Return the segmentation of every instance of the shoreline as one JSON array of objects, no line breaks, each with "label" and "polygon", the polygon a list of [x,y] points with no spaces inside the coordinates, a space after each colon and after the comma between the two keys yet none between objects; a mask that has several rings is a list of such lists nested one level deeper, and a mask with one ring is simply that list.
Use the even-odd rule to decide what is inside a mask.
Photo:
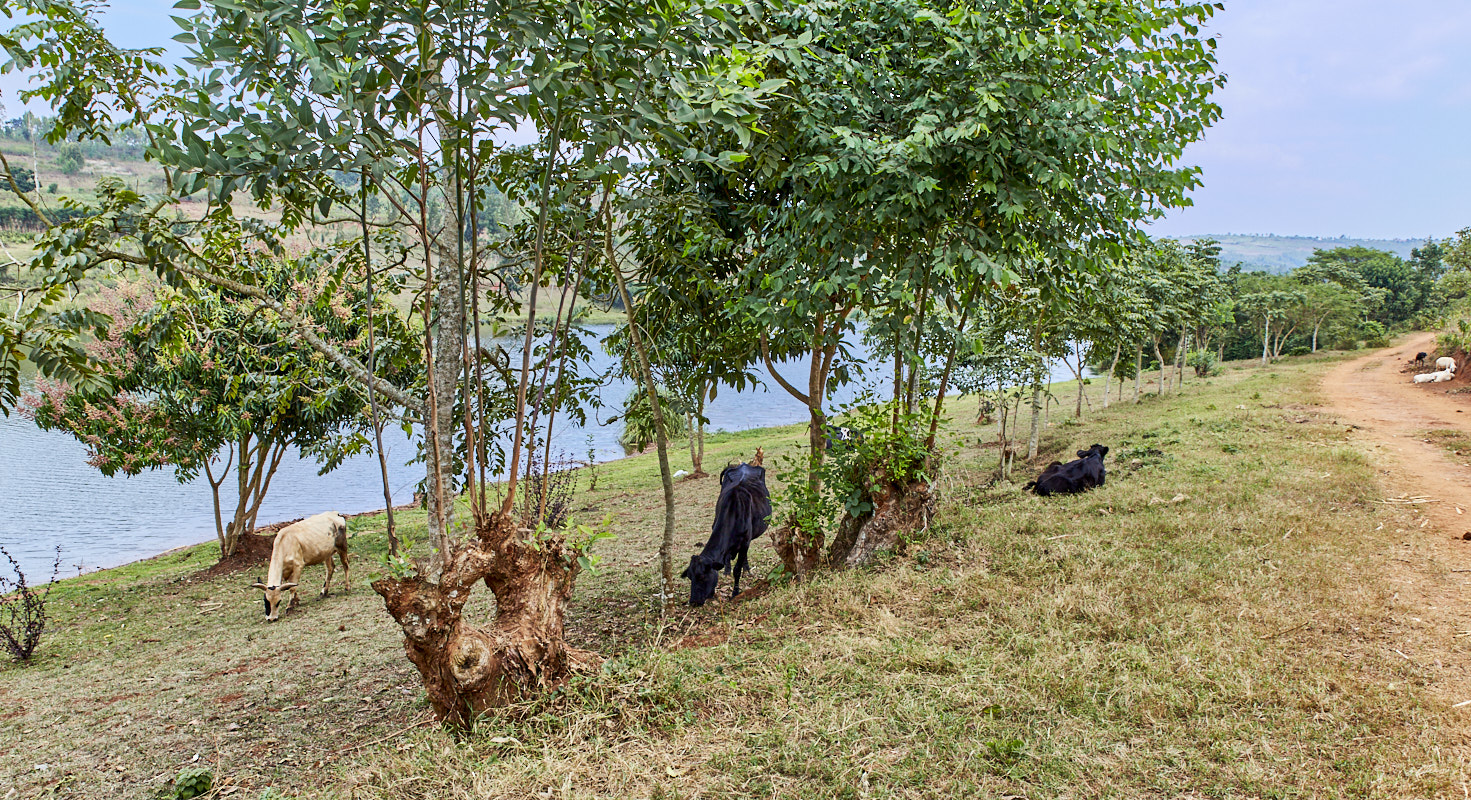
[{"label": "shoreline", "polygon": [[[215,538],[173,546],[165,550],[115,564],[86,569],[74,575],[57,574],[54,581],[48,580],[46,584],[94,575],[98,573],[144,563],[178,555],[205,545],[218,545],[218,536]],[[270,538],[282,528],[306,517],[298,517],[260,525],[252,529],[248,534]],[[578,468],[590,467],[633,459],[654,453],[651,445],[640,452],[628,454],[616,458],[591,463],[579,460]],[[347,520],[385,514],[385,507],[366,511],[340,514]],[[413,511],[422,507],[417,501],[393,506],[393,511]],[[780,428],[785,426],[770,426],[748,429],[740,433]]]}]

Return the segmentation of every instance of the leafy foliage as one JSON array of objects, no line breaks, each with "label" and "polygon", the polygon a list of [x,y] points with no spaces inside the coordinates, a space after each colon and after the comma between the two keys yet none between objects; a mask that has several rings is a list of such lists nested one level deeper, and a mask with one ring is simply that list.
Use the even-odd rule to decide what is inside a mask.
[{"label": "leafy foliage", "polygon": [[[622,420],[623,430],[619,437],[619,443],[629,452],[641,451],[655,440],[654,418],[646,392],[635,388],[625,401],[621,413],[610,418],[609,424]],[[683,406],[665,391],[660,391],[659,399],[668,434],[672,437],[685,435],[689,432],[684,424],[685,417]]]},{"label": "leafy foliage", "polygon": [[[812,536],[835,529],[843,518],[858,519],[872,512],[875,487],[902,486],[931,481],[940,461],[928,443],[929,411],[912,414],[895,408],[894,401],[883,402],[859,402],[842,409],[842,424],[854,434],[834,441],[826,457],[820,464],[817,483],[806,480],[805,461],[787,458],[778,476],[783,484],[775,506],[775,516],[801,535]],[[897,412],[899,425],[892,424]]]},{"label": "leafy foliage", "polygon": [[[171,292],[145,284],[125,283],[106,291],[92,309],[112,320],[85,349],[103,385],[99,388],[42,380],[24,408],[41,427],[68,432],[90,448],[89,462],[107,475],[172,467],[181,483],[207,473],[219,512],[219,488],[233,464],[239,475],[235,511],[228,527],[217,512],[222,555],[230,555],[239,536],[251,527],[284,448],[296,447],[317,457],[328,470],[367,447],[366,399],[360,388],[320,353],[287,335],[277,314],[259,309],[252,298],[224,291]],[[366,298],[352,274],[363,269],[353,248],[328,249],[293,258],[253,249],[239,228],[212,228],[202,251],[212,260],[234,259],[251,270],[260,289],[316,326],[321,335],[346,351],[367,358]],[[400,382],[411,382],[417,355],[409,328],[380,295],[375,318],[380,374]],[[223,469],[216,474],[210,466],[228,449]]]}]

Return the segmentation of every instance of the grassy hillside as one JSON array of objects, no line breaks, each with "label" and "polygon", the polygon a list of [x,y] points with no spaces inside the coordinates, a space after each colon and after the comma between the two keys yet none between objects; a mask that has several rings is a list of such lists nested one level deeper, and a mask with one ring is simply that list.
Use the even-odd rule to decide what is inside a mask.
[{"label": "grassy hillside", "polygon": [[[483,723],[471,737],[457,740],[433,724],[396,630],[367,583],[384,548],[380,518],[355,520],[353,592],[304,602],[275,625],[264,622],[253,572],[209,575],[212,545],[66,581],[53,593],[54,626],[34,666],[0,668],[0,770],[23,794],[147,797],[185,766],[210,768],[226,796],[326,798],[565,797],[1461,797],[1461,721],[1431,689],[1435,660],[1414,655],[1429,637],[1399,602],[1387,562],[1421,558],[1408,507],[1382,504],[1378,476],[1353,435],[1318,406],[1317,379],[1335,357],[1321,354],[1260,369],[1244,363],[1172,395],[1095,411],[1080,425],[1054,414],[1037,467],[1093,441],[1110,445],[1108,485],[1083,496],[1041,499],[992,480],[994,429],[973,426],[974,403],[956,403],[936,524],[874,569],[760,588],[738,604],[723,600],[661,620],[649,608],[662,507],[653,457],[635,457],[599,467],[595,491],[584,480],[579,515],[592,520],[611,513],[619,538],[602,549],[603,567],[580,580],[569,618],[569,638],[608,657],[601,671]],[[696,551],[707,533],[717,487],[708,479],[678,484],[680,554]],[[721,436],[709,445],[712,465],[765,448],[773,459],[796,453],[800,426]],[[758,578],[776,563],[765,538],[753,548]],[[406,532],[422,531],[423,514],[410,514]],[[488,591],[472,601],[488,613]]]},{"label": "grassy hillside", "polygon": [[1214,238],[1222,244],[1221,260],[1224,266],[1241,263],[1246,270],[1264,270],[1274,273],[1284,273],[1303,265],[1316,249],[1332,249],[1342,247],[1360,246],[1392,252],[1407,259],[1412,249],[1424,245],[1425,239],[1359,239],[1343,237],[1326,238],[1295,236],[1217,234],[1175,238],[1183,241],[1190,241],[1201,238]]}]

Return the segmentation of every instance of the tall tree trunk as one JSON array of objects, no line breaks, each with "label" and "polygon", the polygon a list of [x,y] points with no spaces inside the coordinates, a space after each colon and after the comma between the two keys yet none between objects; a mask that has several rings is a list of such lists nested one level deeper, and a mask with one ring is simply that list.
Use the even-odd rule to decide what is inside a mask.
[{"label": "tall tree trunk", "polygon": [[[819,472],[823,459],[826,420],[823,408],[828,376],[838,344],[828,339],[841,332],[843,323],[852,308],[835,311],[830,319],[827,313],[817,315],[809,352],[811,358],[807,393],[800,391],[779,372],[770,355],[768,334],[763,331],[759,339],[761,355],[769,373],[778,384],[807,407],[809,414],[809,435],[808,478],[809,490],[813,496],[819,496],[822,490]],[[819,564],[826,541],[826,532],[820,529],[808,531],[797,529],[788,520],[773,533],[774,545],[785,567],[799,579]]]},{"label": "tall tree trunk", "polygon": [[967,322],[970,306],[970,296],[968,292],[966,296],[962,301],[963,312],[956,330],[956,336],[948,353],[937,390],[935,403],[925,444],[927,449],[932,451],[934,447],[941,413],[953,367],[960,343],[961,338]]},{"label": "tall tree trunk", "polygon": [[1269,350],[1271,337],[1270,334],[1270,317],[1265,315],[1264,316],[1263,349],[1262,356],[1262,366],[1267,366],[1268,362]]},{"label": "tall tree trunk", "polygon": [[1320,321],[1314,325],[1312,337],[1311,352],[1315,354],[1318,348],[1318,337],[1321,321]]},{"label": "tall tree trunk", "polygon": [[1028,442],[1027,457],[1029,461],[1035,458],[1038,450],[1040,433],[1040,425],[1042,413],[1041,402],[1042,389],[1040,381],[1035,381],[1032,389],[1030,433]]},{"label": "tall tree trunk", "polygon": [[1170,370],[1163,361],[1162,354],[1159,347],[1159,337],[1153,339],[1152,347],[1158,363],[1160,372],[1157,387],[1157,396],[1162,396],[1164,392],[1167,376]]},{"label": "tall tree trunk", "polygon": [[[527,329],[517,387],[510,471],[500,509],[486,509],[477,502],[471,536],[451,536],[454,489],[453,453],[456,399],[467,355],[462,260],[441,248],[436,260],[427,221],[428,177],[421,158],[423,216],[419,221],[428,273],[424,311],[429,410],[425,419],[431,460],[428,465],[431,545],[436,548],[429,563],[408,578],[386,577],[372,583],[403,633],[405,652],[418,669],[432,707],[441,721],[466,730],[483,714],[562,683],[574,667],[595,665],[597,657],[565,646],[563,614],[577,575],[580,552],[567,546],[560,533],[540,531],[511,516],[527,433],[527,398],[538,286],[545,270],[544,245],[551,174],[557,154],[561,114],[559,109],[552,128],[533,255],[534,270],[526,305]],[[482,580],[495,595],[495,619],[487,629],[465,623],[461,612]],[[453,132],[440,136],[441,143],[455,139]],[[458,185],[451,179],[447,191]]]},{"label": "tall tree trunk", "polygon": [[[1121,342],[1117,342],[1115,351],[1108,374],[1105,377],[1103,405],[1105,409],[1109,407],[1109,389],[1117,370],[1117,366],[1121,356]],[[1122,400],[1122,381],[1120,381],[1119,399]]]},{"label": "tall tree trunk", "polygon": [[206,460],[204,466],[208,483],[210,484],[212,491],[213,507],[221,560],[232,554],[233,550],[227,538],[226,528],[223,519],[220,492],[221,487],[231,472],[236,452],[236,443],[231,442],[229,448],[229,457],[217,479],[213,472],[210,460]]},{"label": "tall tree trunk", "polygon": [[[376,344],[374,314],[375,300],[367,203],[369,187],[369,171],[365,165],[360,174],[360,187],[361,193],[360,220],[364,262],[367,303],[368,355],[367,368],[371,376],[376,374]],[[367,381],[366,386],[369,401],[370,423],[374,432],[374,447],[380,469],[381,483],[385,500],[386,532],[390,556],[397,556],[399,551],[391,490],[382,434],[384,425],[373,381]]]},{"label": "tall tree trunk", "polygon": [[1074,374],[1078,390],[1075,411],[1075,418],[1081,420],[1082,416],[1082,408],[1084,393],[1084,382],[1082,374],[1084,366],[1080,343],[1075,343],[1074,352],[1077,364],[1075,369],[1071,361],[1064,359],[1064,362]]},{"label": "tall tree trunk", "polygon": [[[675,598],[673,564],[675,521],[675,503],[672,474],[668,453],[668,430],[661,407],[647,349],[636,323],[634,306],[628,290],[621,266],[617,260],[612,238],[613,217],[610,210],[605,210],[606,229],[605,240],[606,254],[615,274],[620,298],[624,305],[631,340],[637,355],[641,377],[651,407],[655,430],[655,440],[664,498],[664,528],[659,549],[661,581],[661,608],[667,608]],[[605,208],[609,198],[605,192],[604,202]]]},{"label": "tall tree trunk", "polygon": [[1181,334],[1175,355],[1176,375],[1175,387],[1177,391],[1183,386],[1184,369],[1186,360],[1187,338],[1187,333],[1186,329],[1182,327]]},{"label": "tall tree trunk", "polygon": [[705,449],[705,419],[703,413],[706,403],[707,392],[702,389],[697,406],[696,423],[697,427],[696,436],[698,445],[694,466],[694,475],[699,476],[706,474],[703,470],[703,460]]},{"label": "tall tree trunk", "polygon": [[1134,381],[1134,393],[1133,402],[1137,404],[1140,400],[1140,386],[1142,371],[1142,361],[1143,345],[1142,340],[1136,345],[1136,357]]},{"label": "tall tree trunk", "polygon": [[[1000,411],[1000,420],[996,426],[996,437],[1002,445],[1000,452],[1000,460],[996,464],[996,474],[999,479],[1005,480],[1011,472],[1008,468],[1008,461],[1005,454],[1011,453],[1011,397],[1006,396],[1006,390],[996,390],[996,403]],[[996,385],[1001,385],[999,380]]]}]

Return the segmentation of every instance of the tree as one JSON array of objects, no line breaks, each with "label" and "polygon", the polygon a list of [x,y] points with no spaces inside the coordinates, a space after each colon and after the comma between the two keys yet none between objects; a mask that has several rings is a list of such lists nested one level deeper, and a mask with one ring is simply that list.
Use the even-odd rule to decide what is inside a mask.
[{"label": "tree", "polygon": [[1251,279],[1239,287],[1247,291],[1239,297],[1238,307],[1248,315],[1249,319],[1256,320],[1262,337],[1261,361],[1264,367],[1272,359],[1280,357],[1282,346],[1301,323],[1301,316],[1293,313],[1304,305],[1306,299],[1302,289],[1288,284],[1282,279],[1262,273],[1251,273]]},{"label": "tree", "polygon": [[[89,462],[105,474],[137,474],[147,469],[173,468],[181,484],[204,474],[211,489],[221,558],[232,556],[241,536],[252,530],[274,475],[288,447],[319,458],[325,472],[367,445],[367,399],[346,375],[312,349],[287,336],[277,315],[259,312],[253,298],[205,287],[191,293],[173,292],[144,283],[124,283],[92,307],[112,318],[104,334],[86,346],[104,384],[96,390],[42,380],[41,393],[28,399],[28,411],[42,428],[66,431],[90,448]],[[365,319],[377,319],[380,373],[402,383],[415,369],[411,333],[381,294],[372,317],[357,284],[343,281],[349,270],[362,272],[352,250],[314,253],[299,259],[282,258],[243,247],[238,237],[217,230],[211,247],[231,251],[235,259],[249,261],[262,286],[315,325],[322,336],[356,357],[367,359]],[[226,517],[221,495],[232,470],[235,474],[233,511]]]},{"label": "tree", "polygon": [[[1455,238],[1437,246],[1437,249],[1443,251],[1442,259],[1445,269],[1449,271],[1456,271],[1471,272],[1471,227],[1461,229],[1455,234]],[[1417,256],[1416,261],[1422,260]]]},{"label": "tree", "polygon": [[[781,73],[793,87],[765,113],[760,127],[771,134],[754,145],[746,165],[759,179],[734,189],[734,215],[752,238],[743,309],[762,330],[762,358],[775,381],[809,410],[808,496],[820,495],[821,444],[828,394],[848,372],[843,346],[860,309],[872,334],[896,342],[895,427],[901,411],[915,411],[928,320],[938,307],[954,303],[957,319],[986,292],[1028,273],[1090,270],[1160,208],[1177,204],[1196,181],[1196,170],[1175,167],[1178,156],[1220,113],[1208,98],[1221,79],[1214,71],[1213,42],[1195,37],[1196,24],[1215,12],[1212,4],[1023,7],[1000,1],[957,7],[914,0],[869,0],[855,3],[819,4],[776,18],[775,26],[811,46]],[[788,380],[776,364],[802,353],[812,366],[805,382]],[[791,531],[807,545],[820,545],[822,531]],[[958,353],[959,337],[952,337],[947,363]],[[941,410],[945,367],[934,411]],[[1040,286],[1048,276],[1031,273],[1027,278]]]},{"label": "tree", "polygon": [[80,172],[84,165],[84,161],[81,150],[80,145],[74,142],[64,142],[57,147],[56,166],[63,175],[74,175]]},{"label": "tree", "polygon": [[1315,270],[1351,271],[1357,274],[1368,287],[1383,289],[1385,293],[1379,307],[1372,312],[1376,318],[1391,326],[1405,324],[1426,305],[1433,281],[1426,274],[1418,272],[1409,264],[1392,253],[1359,246],[1326,250],[1316,249],[1305,265]]},{"label": "tree", "polygon": [[[373,583],[400,629],[438,716],[466,728],[480,715],[564,680],[572,669],[597,660],[564,642],[563,616],[587,548],[597,537],[584,527],[563,527],[548,516],[545,498],[517,505],[518,492],[545,490],[532,476],[558,413],[581,414],[589,392],[575,381],[581,342],[572,329],[579,286],[601,295],[623,284],[615,191],[656,139],[679,140],[690,123],[749,133],[749,108],[763,92],[750,76],[767,58],[759,42],[731,56],[739,8],[709,1],[672,8],[661,2],[466,4],[454,0],[409,6],[251,1],[208,6],[185,25],[198,62],[217,68],[178,88],[185,112],[160,160],[182,171],[184,189],[208,191],[212,207],[224,211],[237,191],[281,211],[284,225],[310,224],[365,192],[384,203],[380,221],[411,243],[418,283],[410,286],[423,326],[424,397],[404,402],[425,424],[430,557]],[[476,225],[491,185],[527,212],[512,229],[492,239]],[[496,596],[494,621],[482,627],[464,616],[465,604],[482,581]],[[478,333],[489,320],[519,318],[516,348],[483,343]],[[500,146],[495,133],[518,124],[535,128],[542,137],[531,147]],[[542,289],[570,288],[549,323],[543,320]],[[223,277],[213,269],[190,272],[190,280],[249,282],[251,276]],[[719,153],[693,151],[685,162],[729,164]],[[362,174],[358,190],[329,179],[340,172]],[[499,501],[489,497],[495,470],[506,474]],[[381,385],[358,364],[353,379]],[[454,513],[458,494],[468,499],[469,513]]]},{"label": "tree", "polygon": [[1298,309],[1302,315],[1303,327],[1312,327],[1311,352],[1317,352],[1320,328],[1330,320],[1351,318],[1375,295],[1359,271],[1353,269],[1343,262],[1330,259],[1319,259],[1308,263],[1291,273],[1293,280],[1304,286],[1302,302]]},{"label": "tree", "polygon": [[32,170],[22,167],[12,167],[11,176],[14,182],[14,190],[23,193],[28,193],[32,191],[36,188],[35,174]]}]

